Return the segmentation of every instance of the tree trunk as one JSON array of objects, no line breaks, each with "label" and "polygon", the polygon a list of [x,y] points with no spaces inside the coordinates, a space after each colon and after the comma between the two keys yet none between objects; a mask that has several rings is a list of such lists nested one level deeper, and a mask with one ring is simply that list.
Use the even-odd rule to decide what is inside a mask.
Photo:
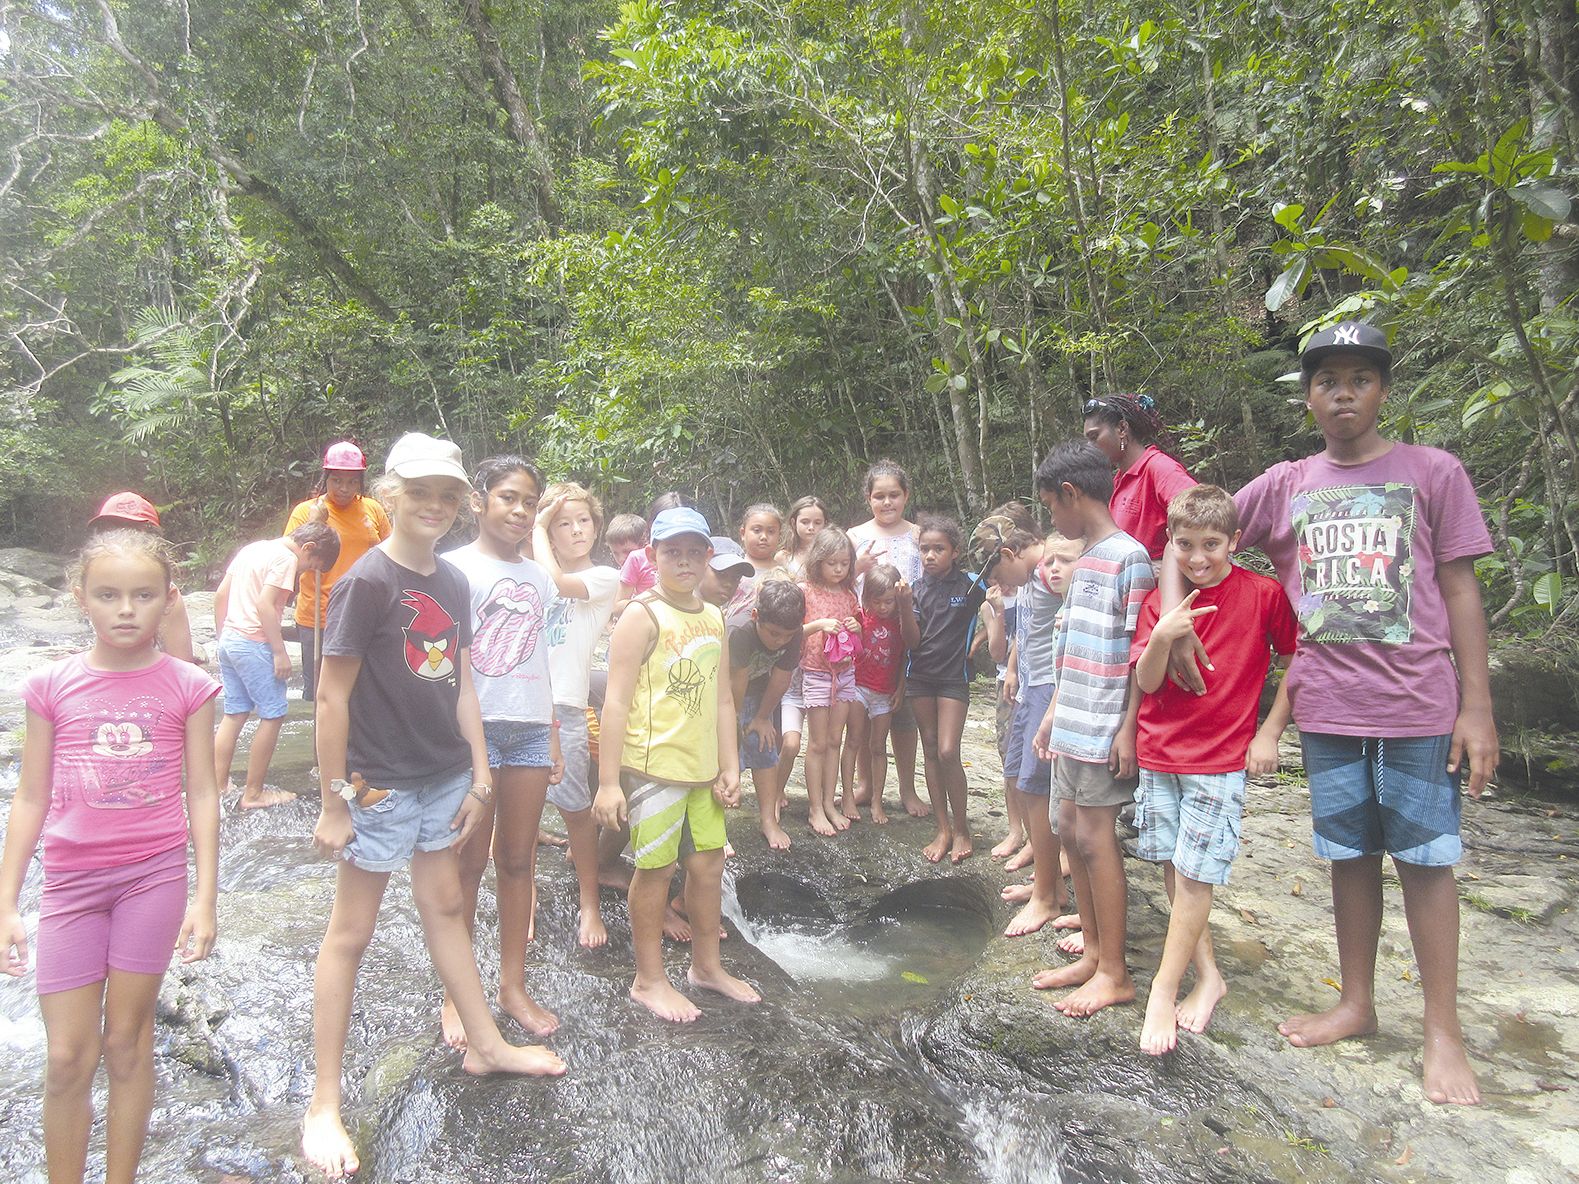
[{"label": "tree trunk", "polygon": [[461,14],[477,45],[481,67],[490,81],[495,98],[505,114],[511,137],[524,151],[540,213],[551,228],[558,228],[563,218],[555,196],[552,168],[533,114],[522,94],[514,72],[505,56],[495,30],[481,0],[461,0]]}]

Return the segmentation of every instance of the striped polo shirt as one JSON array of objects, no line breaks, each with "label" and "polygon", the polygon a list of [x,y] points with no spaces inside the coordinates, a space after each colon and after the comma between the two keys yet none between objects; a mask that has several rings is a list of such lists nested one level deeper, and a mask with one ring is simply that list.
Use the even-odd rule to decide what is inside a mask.
[{"label": "striped polo shirt", "polygon": [[1147,550],[1128,534],[1118,531],[1088,548],[1072,572],[1056,649],[1057,695],[1049,746],[1054,753],[1091,763],[1105,762],[1125,715],[1129,682],[1131,642],[1145,597],[1157,584]]}]

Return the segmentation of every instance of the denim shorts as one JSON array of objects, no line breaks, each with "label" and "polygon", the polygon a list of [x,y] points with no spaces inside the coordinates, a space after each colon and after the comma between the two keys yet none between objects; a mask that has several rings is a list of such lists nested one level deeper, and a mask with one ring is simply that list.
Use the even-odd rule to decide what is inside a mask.
[{"label": "denim shorts", "polygon": [[1136,851],[1140,858],[1154,862],[1171,862],[1178,873],[1198,883],[1220,886],[1228,883],[1230,867],[1239,850],[1246,780],[1244,771],[1207,774],[1171,773],[1142,769],[1136,803],[1135,824],[1139,831]]},{"label": "denim shorts", "polygon": [[[754,693],[748,688],[738,714],[739,731],[738,736],[739,762],[742,770],[776,768],[780,755],[778,745],[763,747],[754,735],[746,731],[747,725],[755,718],[760,702],[760,693]],[[779,712],[775,710],[769,718],[777,729]]]},{"label": "denim shorts", "polygon": [[546,723],[484,720],[484,734],[490,768],[515,767],[548,768],[552,765],[550,740],[551,726]]},{"label": "denim shorts", "polygon": [[1452,866],[1462,857],[1460,776],[1446,772],[1452,734],[1423,737],[1377,738],[1314,733],[1300,734],[1305,768],[1310,784],[1315,853],[1322,858],[1335,861],[1388,853],[1397,861],[1425,867]]},{"label": "denim shorts", "polygon": [[288,710],[285,681],[275,677],[272,651],[267,642],[251,640],[228,631],[221,635],[218,646],[219,665],[224,692],[223,710],[226,715],[243,715],[255,712],[260,719],[271,720],[284,717]]},{"label": "denim shorts", "polygon": [[595,779],[592,775],[588,722],[585,708],[576,706],[555,705],[555,717],[559,724],[560,749],[564,767],[561,780],[548,786],[547,800],[562,811],[577,812],[591,809]]},{"label": "denim shorts", "polygon": [[354,838],[341,854],[344,859],[362,870],[373,872],[392,872],[405,865],[416,851],[440,851],[452,845],[460,832],[451,825],[473,783],[469,766],[460,772],[440,775],[424,785],[407,782],[393,784],[389,795],[368,808],[350,802]]},{"label": "denim shorts", "polygon": [[846,662],[836,669],[828,670],[804,669],[802,675],[801,697],[805,708],[818,708],[829,707],[836,703],[851,703],[859,700],[855,680],[853,663]]},{"label": "denim shorts", "polygon": [[1015,728],[1010,740],[1010,758],[1015,758],[1015,737],[1018,737],[1019,748],[1016,774],[1020,791],[1040,796],[1050,795],[1052,791],[1052,763],[1039,758],[1034,748],[1035,737],[1053,697],[1055,687],[1053,683],[1024,688],[1023,698],[1017,709]]}]

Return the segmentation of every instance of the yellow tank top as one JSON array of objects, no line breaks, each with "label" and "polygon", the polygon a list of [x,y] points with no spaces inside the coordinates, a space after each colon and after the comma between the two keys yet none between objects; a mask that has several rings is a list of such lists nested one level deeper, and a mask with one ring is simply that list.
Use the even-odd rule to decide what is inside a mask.
[{"label": "yellow tank top", "polygon": [[678,785],[711,785],[718,775],[718,681],[724,638],[723,616],[716,606],[704,603],[694,610],[681,609],[652,589],[636,597],[630,607],[647,612],[658,630],[654,643],[638,674],[630,706],[621,766],[634,774]]}]

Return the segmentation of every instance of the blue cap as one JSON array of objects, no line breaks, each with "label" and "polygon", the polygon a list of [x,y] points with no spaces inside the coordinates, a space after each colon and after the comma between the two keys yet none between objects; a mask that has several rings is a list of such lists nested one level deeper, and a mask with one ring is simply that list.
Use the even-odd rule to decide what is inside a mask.
[{"label": "blue cap", "polygon": [[678,507],[661,511],[652,522],[649,535],[650,542],[654,544],[672,538],[689,534],[698,535],[711,546],[710,529],[704,517],[697,510],[687,507]]}]

